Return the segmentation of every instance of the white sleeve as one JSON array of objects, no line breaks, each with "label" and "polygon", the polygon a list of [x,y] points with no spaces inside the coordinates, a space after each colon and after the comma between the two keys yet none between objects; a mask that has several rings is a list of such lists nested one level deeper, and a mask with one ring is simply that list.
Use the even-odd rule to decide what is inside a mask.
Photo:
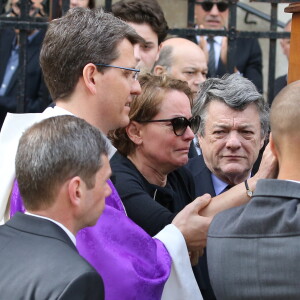
[{"label": "white sleeve", "polygon": [[170,255],[172,259],[171,273],[164,287],[162,296],[162,300],[180,300],[184,299],[195,300],[203,299],[192,270],[188,252],[186,244],[184,238],[182,234],[177,228],[177,227],[171,224],[167,226],[157,234],[154,238],[158,239],[164,244]]}]

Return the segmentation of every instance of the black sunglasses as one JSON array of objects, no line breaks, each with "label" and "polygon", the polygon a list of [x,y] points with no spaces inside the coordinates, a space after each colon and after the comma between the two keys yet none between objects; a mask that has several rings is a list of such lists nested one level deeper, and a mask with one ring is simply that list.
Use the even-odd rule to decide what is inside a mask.
[{"label": "black sunglasses", "polygon": [[194,117],[193,117],[188,120],[187,118],[183,117],[178,117],[171,119],[151,120],[142,121],[138,121],[136,122],[142,123],[161,122],[171,122],[175,136],[182,136],[185,132],[188,126],[189,126],[194,134],[196,134],[199,128],[200,124],[200,116],[196,116]]},{"label": "black sunglasses", "polygon": [[228,3],[224,2],[214,2],[208,1],[204,1],[202,2],[197,2],[197,4],[200,4],[202,6],[203,10],[207,12],[211,11],[211,10],[215,4],[216,4],[219,11],[222,12],[223,12],[228,9]]}]

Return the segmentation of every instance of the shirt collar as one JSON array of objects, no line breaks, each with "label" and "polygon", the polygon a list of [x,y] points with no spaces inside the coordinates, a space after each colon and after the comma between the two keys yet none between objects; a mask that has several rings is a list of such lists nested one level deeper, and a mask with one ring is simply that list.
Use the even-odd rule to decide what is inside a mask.
[{"label": "shirt collar", "polygon": [[[214,36],[214,40],[216,44],[217,43],[220,47],[222,44],[222,42],[223,36]],[[206,40],[208,37],[209,36],[206,36]]]},{"label": "shirt collar", "polygon": [[[211,172],[211,176],[215,192],[216,195],[218,195],[224,191],[224,190],[228,185],[228,183],[226,183],[219,178],[215,175],[212,173]],[[249,173],[248,180],[251,176],[251,171],[250,174]]]},{"label": "shirt collar", "polygon": [[26,210],[25,214],[36,217],[48,220],[54,223],[64,230],[64,231],[68,236],[71,240],[76,247],[76,239],[72,232],[62,224],[61,223],[50,218],[34,214],[30,213],[27,211]]}]

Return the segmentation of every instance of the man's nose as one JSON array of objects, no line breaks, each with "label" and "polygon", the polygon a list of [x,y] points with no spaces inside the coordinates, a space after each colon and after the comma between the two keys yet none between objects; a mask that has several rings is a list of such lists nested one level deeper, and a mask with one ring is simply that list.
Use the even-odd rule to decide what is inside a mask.
[{"label": "man's nose", "polygon": [[220,12],[218,9],[217,5],[215,3],[210,11],[210,14],[213,15],[218,15]]},{"label": "man's nose", "polygon": [[141,93],[141,88],[140,84],[138,80],[134,80],[132,85],[131,88],[131,95],[140,95]]},{"label": "man's nose", "polygon": [[237,149],[241,147],[241,137],[239,133],[235,131],[233,131],[229,133],[227,137],[226,147],[235,150],[233,149]]},{"label": "man's nose", "polygon": [[205,75],[204,76],[202,72],[198,72],[195,76],[194,80],[194,84],[198,86],[198,85],[206,80],[206,76]]}]

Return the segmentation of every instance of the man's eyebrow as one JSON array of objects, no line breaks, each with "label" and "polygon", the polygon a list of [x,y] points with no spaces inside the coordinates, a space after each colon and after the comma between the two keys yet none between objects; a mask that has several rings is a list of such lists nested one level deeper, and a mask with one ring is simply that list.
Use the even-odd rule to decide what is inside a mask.
[{"label": "man's eyebrow", "polygon": [[149,45],[153,45],[155,44],[151,41],[144,41],[146,42],[142,44],[148,46]]}]

